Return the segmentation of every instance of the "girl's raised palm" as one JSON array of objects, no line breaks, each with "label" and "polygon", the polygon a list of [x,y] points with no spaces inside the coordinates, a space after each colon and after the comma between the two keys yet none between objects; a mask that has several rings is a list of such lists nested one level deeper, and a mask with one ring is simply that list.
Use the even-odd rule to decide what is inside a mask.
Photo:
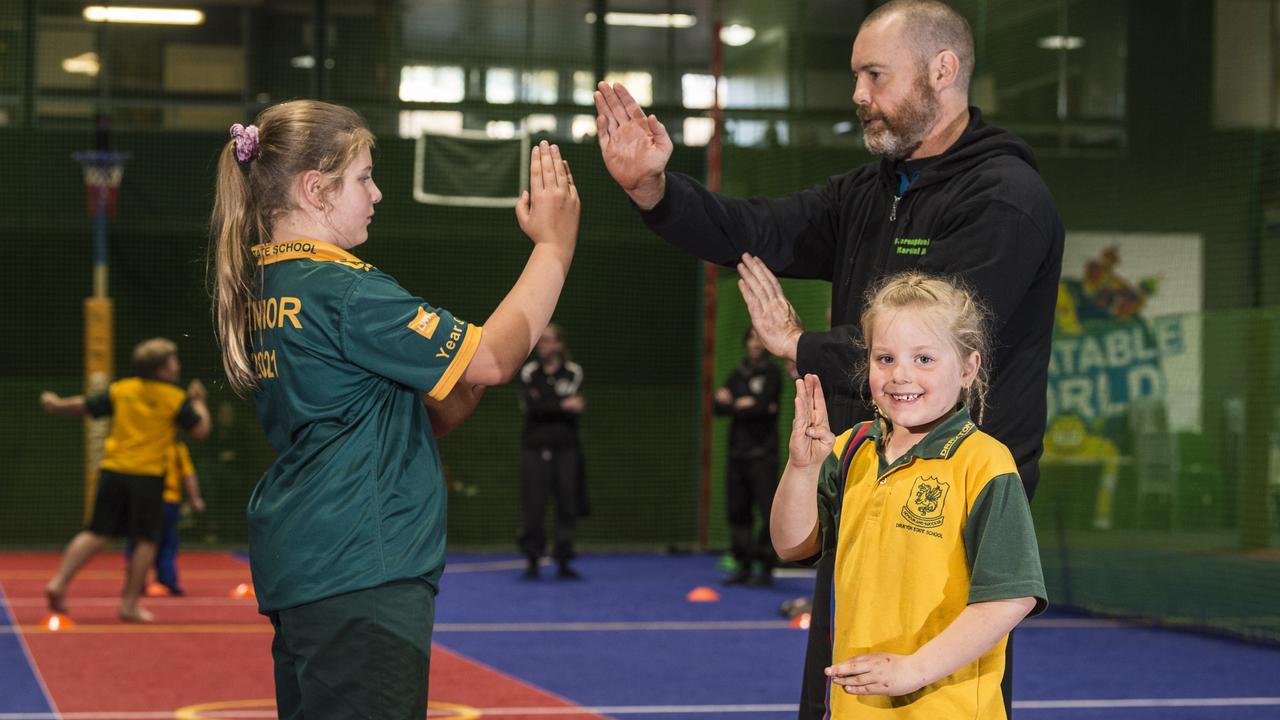
[{"label": "girl's raised palm", "polygon": [[788,462],[797,467],[807,467],[822,463],[833,450],[834,436],[830,430],[823,392],[817,375],[808,374],[796,380],[795,412],[789,446],[790,457]]},{"label": "girl's raised palm", "polygon": [[536,243],[548,242],[566,246],[572,250],[576,242],[580,217],[580,199],[567,163],[562,158],[558,146],[543,141],[532,149],[530,163],[530,189],[523,192],[515,207],[518,223],[522,230]]}]

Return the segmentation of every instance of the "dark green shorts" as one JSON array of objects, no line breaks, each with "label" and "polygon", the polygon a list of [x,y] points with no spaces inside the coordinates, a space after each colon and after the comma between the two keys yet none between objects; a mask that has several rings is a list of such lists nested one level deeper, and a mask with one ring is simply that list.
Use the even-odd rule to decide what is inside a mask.
[{"label": "dark green shorts", "polygon": [[389,720],[422,720],[426,715],[430,650],[436,594],[424,580],[404,580],[371,589],[354,592],[269,614],[275,633],[272,645],[278,717],[282,720],[343,720],[352,719]]}]

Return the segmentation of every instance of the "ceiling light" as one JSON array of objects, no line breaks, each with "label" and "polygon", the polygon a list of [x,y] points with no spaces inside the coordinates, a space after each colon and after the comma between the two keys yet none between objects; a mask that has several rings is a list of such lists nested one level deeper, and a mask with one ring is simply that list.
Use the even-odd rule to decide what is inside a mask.
[{"label": "ceiling light", "polygon": [[[695,16],[687,14],[623,12],[606,12],[604,18],[606,25],[615,26],[627,26],[657,28],[688,28],[694,26],[697,21]],[[597,14],[589,11],[585,16],[586,22],[590,24],[596,23],[598,18]]]},{"label": "ceiling light", "polygon": [[1069,36],[1055,35],[1040,38],[1037,42],[1038,48],[1053,50],[1073,50],[1083,47],[1085,43],[1084,38],[1077,36]]},{"label": "ceiling light", "polygon": [[66,72],[72,74],[82,74],[94,77],[98,75],[100,67],[97,54],[93,52],[85,52],[80,55],[63,59],[61,65],[62,69]]},{"label": "ceiling light", "polygon": [[746,45],[754,39],[756,33],[753,27],[737,24],[733,24],[721,28],[720,33],[720,39],[724,44],[735,47]]},{"label": "ceiling light", "polygon": [[188,9],[112,6],[87,6],[82,13],[86,20],[93,22],[135,23],[181,25],[198,25],[204,23],[204,13],[198,10]]}]

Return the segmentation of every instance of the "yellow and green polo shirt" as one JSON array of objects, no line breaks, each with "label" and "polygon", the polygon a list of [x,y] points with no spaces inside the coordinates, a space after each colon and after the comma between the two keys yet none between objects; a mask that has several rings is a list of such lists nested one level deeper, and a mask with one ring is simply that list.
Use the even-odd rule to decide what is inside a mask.
[{"label": "yellow and green polo shirt", "polygon": [[259,380],[255,396],[260,421],[279,456],[256,485],[248,506],[251,569],[261,612],[267,613],[408,578],[423,578],[435,588],[443,571],[446,533],[446,490],[438,449],[421,395],[444,399],[462,375],[478,346],[482,330],[407,292],[393,278],[336,246],[308,239],[253,247],[261,272],[260,293],[248,312],[249,352]]},{"label": "yellow and green polo shirt", "polygon": [[[968,604],[1031,596],[1038,600],[1032,615],[1044,610],[1046,594],[1030,509],[1011,454],[1003,444],[978,429],[963,408],[945,420],[899,460],[887,464],[882,451],[883,431],[879,422],[858,425],[837,438],[834,451],[823,467],[819,492],[819,510],[824,552],[835,552],[833,643],[833,663],[868,653],[882,652],[909,655],[942,632]],[[853,696],[830,684],[827,704],[832,718],[1005,719],[1001,682],[1004,672],[1006,637],[974,662],[907,697]],[[862,429],[867,437],[840,462],[846,448]],[[841,484],[840,465],[848,467]]]},{"label": "yellow and green polo shirt", "polygon": [[174,443],[170,450],[167,470],[164,477],[164,487],[163,502],[176,504],[182,502],[183,496],[183,478],[195,474],[195,470],[188,447],[185,443],[180,441]]},{"label": "yellow and green polo shirt", "polygon": [[84,398],[86,411],[93,418],[112,416],[112,427],[105,441],[101,468],[113,472],[138,476],[163,477],[166,473],[169,449],[174,442],[177,427],[188,429],[198,425],[200,418],[188,401],[185,390],[171,383],[154,379],[131,377],[111,383],[106,392]]}]

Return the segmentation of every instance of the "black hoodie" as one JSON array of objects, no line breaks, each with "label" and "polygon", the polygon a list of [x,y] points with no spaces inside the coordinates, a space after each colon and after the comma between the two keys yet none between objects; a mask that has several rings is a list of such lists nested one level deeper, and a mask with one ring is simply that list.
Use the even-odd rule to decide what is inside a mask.
[{"label": "black hoodie", "polygon": [[[850,374],[858,357],[859,324],[867,290],[881,277],[911,269],[964,279],[984,300],[994,316],[994,357],[989,364],[991,385],[982,428],[1011,448],[1029,498],[1035,489],[1046,421],[1047,370],[1065,233],[1052,198],[1039,173],[1030,147],[1009,132],[984,124],[979,109],[970,106],[969,123],[960,138],[941,155],[918,162],[901,163],[884,159],[862,166],[808,190],[777,198],[735,199],[712,193],[687,176],[668,172],[665,198],[652,210],[641,214],[646,224],[664,239],[702,259],[733,267],[745,251],[757,256],[780,277],[825,279],[832,283],[832,331],[803,333],[797,349],[797,371],[819,375],[826,393],[832,430],[837,434],[870,415],[865,388],[855,388]],[[918,174],[904,191],[899,169]]]}]

